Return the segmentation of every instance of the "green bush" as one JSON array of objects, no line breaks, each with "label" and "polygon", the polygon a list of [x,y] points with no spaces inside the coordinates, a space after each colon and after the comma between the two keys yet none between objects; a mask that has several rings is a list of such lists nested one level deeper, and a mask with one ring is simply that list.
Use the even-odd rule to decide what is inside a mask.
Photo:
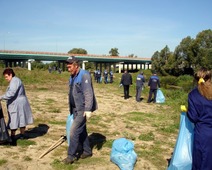
[{"label": "green bush", "polygon": [[182,88],[185,92],[189,92],[192,88],[193,90],[194,85],[193,78],[193,76],[187,75],[181,75],[183,76],[179,76],[177,79],[177,85],[181,87],[182,87]]},{"label": "green bush", "polygon": [[167,88],[170,86],[168,85],[177,86],[177,81],[176,77],[172,76],[167,76],[163,77],[160,77],[160,82],[162,87]]}]

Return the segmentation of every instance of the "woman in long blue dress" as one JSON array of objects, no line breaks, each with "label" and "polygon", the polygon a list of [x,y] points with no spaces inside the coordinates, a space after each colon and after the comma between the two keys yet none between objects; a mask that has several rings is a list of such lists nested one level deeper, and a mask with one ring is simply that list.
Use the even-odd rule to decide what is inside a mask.
[{"label": "woman in long blue dress", "polygon": [[193,122],[195,126],[194,131],[194,142],[193,146],[192,165],[192,170],[212,170],[212,89],[211,76],[211,72],[205,68],[201,68],[195,75],[195,79],[198,83],[197,87],[190,92],[188,96],[188,110],[187,114],[189,119]]},{"label": "woman in long blue dress", "polygon": [[11,131],[12,146],[13,145],[15,145],[16,141],[15,134],[17,129],[20,128],[20,134],[21,138],[24,138],[24,136],[26,125],[32,124],[33,122],[33,118],[31,108],[28,99],[26,95],[24,86],[22,82],[19,78],[15,76],[14,70],[10,68],[6,68],[3,73],[4,77],[9,83],[6,93],[1,96],[0,95],[0,100],[6,100],[7,102],[7,107],[9,119],[8,122],[8,127]]}]

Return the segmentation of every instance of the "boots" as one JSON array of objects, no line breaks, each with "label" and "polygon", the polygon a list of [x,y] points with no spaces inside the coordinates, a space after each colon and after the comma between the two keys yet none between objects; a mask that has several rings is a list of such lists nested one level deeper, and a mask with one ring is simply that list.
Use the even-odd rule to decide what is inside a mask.
[{"label": "boots", "polygon": [[16,140],[15,136],[11,136],[11,138],[10,145],[13,146],[17,146],[17,138]]}]

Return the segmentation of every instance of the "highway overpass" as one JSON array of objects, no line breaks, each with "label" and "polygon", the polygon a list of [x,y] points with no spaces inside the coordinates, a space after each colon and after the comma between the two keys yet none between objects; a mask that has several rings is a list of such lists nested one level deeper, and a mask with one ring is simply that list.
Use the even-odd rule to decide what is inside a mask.
[{"label": "highway overpass", "polygon": [[28,63],[28,69],[31,70],[31,62],[36,61],[57,61],[59,66],[64,68],[65,66],[65,61],[68,57],[73,55],[77,58],[82,62],[82,68],[84,68],[86,62],[91,62],[95,63],[96,68],[100,68],[101,70],[104,68],[102,67],[111,69],[111,65],[114,69],[119,63],[119,68],[122,69],[124,68],[127,69],[131,68],[150,69],[151,65],[151,59],[147,58],[138,58],[140,57],[134,58],[130,57],[114,56],[101,55],[81,54],[76,54],[60,53],[44,52],[24,51],[3,50],[0,50],[0,60],[4,61],[6,67],[11,67],[20,65],[24,63]]}]

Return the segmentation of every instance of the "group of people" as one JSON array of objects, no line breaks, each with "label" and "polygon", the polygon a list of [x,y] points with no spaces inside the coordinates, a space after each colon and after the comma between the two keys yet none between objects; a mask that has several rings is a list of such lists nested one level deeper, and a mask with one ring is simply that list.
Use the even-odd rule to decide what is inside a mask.
[{"label": "group of people", "polygon": [[101,70],[98,69],[94,71],[94,78],[97,83],[102,83],[102,76],[104,78],[104,82],[105,84],[112,83],[113,83],[113,77],[114,79],[113,71],[112,70],[108,72],[106,68],[103,73],[102,75]]},{"label": "group of people", "polygon": [[57,71],[60,75],[62,71],[62,69],[60,67],[54,66],[53,67],[49,66],[48,68],[48,72],[51,73],[53,72],[51,71],[56,72]]},{"label": "group of people", "polygon": [[[62,161],[66,164],[73,164],[78,158],[84,159],[92,156],[92,150],[89,143],[87,130],[86,127],[86,120],[90,117],[91,113],[97,109],[97,104],[92,83],[91,76],[89,72],[80,68],[79,60],[73,56],[66,60],[68,71],[70,72],[69,87],[69,106],[70,114],[73,114],[74,120],[70,130],[70,144],[68,148],[67,157]],[[212,75],[210,71],[202,67],[194,76],[197,82],[197,86],[188,94],[188,108],[187,115],[190,121],[194,123],[194,134],[192,162],[192,170],[199,170],[212,169],[212,125]],[[19,78],[15,76],[14,71],[10,68],[8,68],[3,71],[4,78],[10,83],[5,94],[0,96],[0,100],[6,100],[9,118],[8,123],[8,127],[11,131],[11,136],[12,142],[14,142],[17,129],[20,128],[20,137],[24,137],[26,126],[33,123],[33,118],[31,108],[25,92],[24,86]],[[155,92],[158,87],[160,87],[160,81],[155,72],[149,79],[148,85],[150,86],[149,97],[147,102],[151,101],[152,94],[154,94],[153,102],[155,102]],[[129,98],[129,87],[132,83],[132,77],[126,70],[122,76],[120,83],[124,85],[124,97],[125,99]],[[140,102],[140,94],[145,81],[145,78],[142,71],[136,78],[136,101]],[[77,149],[81,146],[80,150]]]},{"label": "group of people", "polygon": [[[86,121],[91,115],[91,113],[97,109],[97,104],[93,89],[92,80],[91,76],[89,72],[80,68],[80,63],[78,59],[73,56],[66,60],[67,68],[70,73],[69,86],[69,106],[70,114],[73,115],[74,120],[71,127],[70,132],[70,143],[68,148],[67,157],[62,161],[66,164],[71,164],[80,158],[84,159],[92,156],[92,152],[88,137],[86,126]],[[16,132],[19,127],[20,129],[20,133],[19,138],[24,139],[26,126],[33,123],[33,118],[32,113],[28,99],[26,95],[25,89],[23,83],[19,78],[15,76],[13,69],[9,68],[6,68],[3,73],[4,77],[9,83],[6,93],[0,96],[0,100],[7,100],[8,120],[8,128],[11,132],[11,142],[10,140],[11,145],[16,145]]]},{"label": "group of people", "polygon": [[[153,72],[153,74],[150,78],[148,82],[148,86],[150,87],[148,101],[147,99],[147,103],[153,102],[154,103],[156,102],[157,90],[159,87],[160,89],[160,83],[159,78],[156,73],[157,72]],[[129,94],[129,89],[131,84],[132,86],[132,77],[130,73],[126,70],[125,70],[121,77],[120,86],[123,86],[124,92],[124,99],[128,99],[130,97]],[[136,80],[136,97],[135,97],[137,102],[141,102],[141,95],[143,88],[144,90],[145,84],[145,77],[143,72],[141,72],[137,75]],[[153,99],[152,100],[152,95],[154,95]]]}]

